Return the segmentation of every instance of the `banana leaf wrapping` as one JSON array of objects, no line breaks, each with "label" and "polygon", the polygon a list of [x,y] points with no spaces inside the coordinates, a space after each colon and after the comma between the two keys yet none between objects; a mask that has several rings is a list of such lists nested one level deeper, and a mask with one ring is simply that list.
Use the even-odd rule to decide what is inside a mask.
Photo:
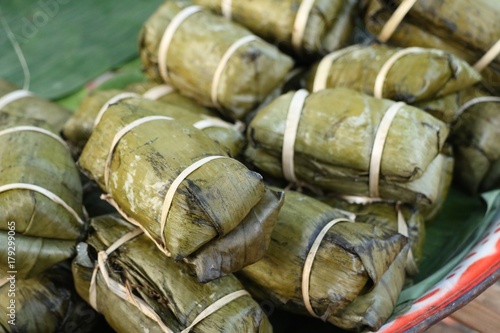
[{"label": "banana leaf wrapping", "polygon": [[[388,40],[391,44],[404,47],[414,46],[441,49],[452,53],[472,64],[476,64],[497,42],[500,38],[500,23],[498,19],[500,15],[500,5],[499,1],[483,0],[474,1],[462,0],[447,0],[441,1],[421,0],[416,2]],[[386,0],[370,0],[365,15],[365,23],[368,30],[377,37],[393,13],[403,0],[390,1]],[[497,54],[493,61],[485,68],[481,72],[486,84],[496,92],[500,92],[500,55]]]},{"label": "banana leaf wrapping", "polygon": [[[105,317],[110,325],[118,332],[137,332],[147,330],[151,332],[166,332],[151,317],[147,317],[134,303],[149,306],[159,316],[159,320],[173,332],[183,332],[203,311],[220,299],[243,288],[240,282],[231,274],[220,279],[203,284],[199,283],[184,263],[177,263],[172,260],[164,260],[162,254],[144,234],[129,240],[107,255],[106,266],[111,281],[128,287],[135,300],[126,300],[125,296],[120,296],[106,283],[101,264],[97,270],[95,282],[96,289],[95,298],[95,306]],[[95,253],[107,250],[122,237],[136,228],[115,215],[107,215],[92,219],[91,223],[92,231],[87,242],[78,244],[78,255],[73,263],[73,271],[77,291],[84,299],[91,301],[92,295],[90,289],[94,267]],[[266,316],[260,307],[247,293],[227,303],[198,322],[189,332],[272,332],[271,326]]]},{"label": "banana leaf wrapping", "polygon": [[[98,315],[90,306],[79,297],[74,288],[72,274],[68,265],[60,264],[31,279],[16,279],[12,289],[10,280],[0,287],[0,305],[4,311],[0,317],[0,331],[16,333],[25,332],[35,333],[78,332],[87,333],[96,332]],[[11,317],[7,315],[10,311],[8,307],[11,299],[15,300],[15,325],[9,325]],[[14,294],[8,295],[13,290]]]},{"label": "banana leaf wrapping", "polygon": [[447,144],[444,148],[440,156],[443,162],[442,170],[442,174],[438,184],[438,189],[436,198],[431,205],[421,205],[418,207],[421,214],[424,218],[426,222],[431,222],[439,215],[448,195],[453,179],[453,175],[455,163],[455,159],[453,156],[453,151],[452,147]]},{"label": "banana leaf wrapping", "polygon": [[[418,266],[422,259],[425,237],[425,222],[424,217],[415,206],[390,202],[363,200],[365,198],[345,198],[335,195],[322,197],[321,201],[335,208],[355,214],[356,222],[371,224],[376,226],[383,227],[395,232],[398,232],[408,237],[411,248],[412,258],[408,259],[414,261],[407,264],[407,272],[414,274],[418,272],[414,270],[413,265]],[[404,226],[399,226],[399,212],[402,218],[401,222],[405,224]]]},{"label": "banana leaf wrapping", "polygon": [[450,140],[453,146],[456,161],[455,166],[455,178],[462,187],[472,194],[488,191],[500,187],[500,146],[499,142],[500,134],[500,97],[490,96],[485,92],[478,89],[468,89],[460,93],[458,102],[463,112],[452,129]]},{"label": "banana leaf wrapping", "polygon": [[[111,151],[111,145],[116,133],[137,120],[152,115],[147,111],[133,105],[119,104],[110,107],[92,134],[78,162],[83,172],[98,183],[103,190],[109,194],[108,198],[129,221],[141,227],[166,254],[178,260],[184,259],[192,265],[201,281],[209,281],[239,269],[260,259],[269,245],[270,235],[282,203],[282,193],[268,190],[259,174],[249,170],[241,163],[225,155],[225,151],[201,131],[176,121],[163,119],[147,122],[133,129],[119,140],[115,148]],[[177,188],[171,186],[179,175],[198,162],[213,158],[183,179]],[[171,187],[175,190],[169,210],[165,213],[164,207],[168,191]],[[106,162],[110,154],[109,183],[105,182]]]},{"label": "banana leaf wrapping", "polygon": [[[198,113],[197,109],[187,109],[177,106],[143,98],[139,95],[127,95],[131,97],[115,102],[118,104],[128,104],[135,105],[148,110],[158,115],[162,115],[171,117],[188,125],[199,126],[202,131],[215,141],[221,144],[231,156],[238,156],[244,145],[244,138],[241,126],[224,121],[219,118]],[[63,133],[64,137],[71,143],[75,155],[79,155],[91,134],[95,126],[96,118],[104,105],[113,98],[126,93],[125,91],[115,90],[95,91],[84,99],[77,110],[64,126]]]},{"label": "banana leaf wrapping", "polygon": [[[403,285],[405,274],[405,265],[409,247],[406,237],[385,228],[363,223],[340,222],[336,224],[326,233],[315,256],[312,267],[309,286],[309,298],[314,313],[323,320],[345,329],[364,329],[377,330],[390,315]],[[302,288],[304,264],[310,248],[320,232],[331,220],[342,217],[343,213],[319,201],[298,193],[287,191],[285,195],[286,199],[273,232],[271,244],[265,257],[258,262],[243,269],[240,274],[241,280],[248,289],[258,299],[270,300],[278,307],[297,313],[306,314]]]},{"label": "banana leaf wrapping", "polygon": [[[308,82],[308,89],[315,92],[325,88],[346,87],[373,96],[411,103],[431,99],[458,91],[475,84],[481,80],[481,76],[464,61],[453,55],[442,50],[421,48],[405,49],[382,45],[373,45],[367,46],[358,45],[332,53],[312,69]],[[391,58],[401,52],[409,52],[396,60],[385,76],[383,68]],[[450,124],[458,117],[451,111],[438,118]],[[325,69],[329,72],[326,76]]]},{"label": "banana leaf wrapping", "polygon": [[[354,16],[358,0],[324,0],[308,1],[297,1],[293,0],[279,1],[269,0],[247,1],[230,1],[229,8],[225,7],[221,1],[215,0],[193,0],[194,3],[208,7],[241,24],[263,38],[288,50],[294,50],[297,55],[316,55],[331,52],[347,44],[354,27]],[[311,4],[310,9],[307,5]]]},{"label": "banana leaf wrapping", "polygon": [[[394,105],[393,101],[376,99],[345,88],[323,90],[308,96],[302,108],[293,149],[293,160],[294,172],[299,184],[307,184],[345,195],[369,197],[369,170],[371,153],[378,126],[386,111]],[[432,204],[438,196],[438,185],[443,174],[444,160],[439,155],[449,131],[444,123],[420,110],[411,106],[403,105],[389,129],[381,159],[379,190],[380,198],[411,203]],[[248,127],[247,134],[248,145],[245,154],[246,159],[257,167],[275,177],[285,177],[282,162],[284,136],[288,109],[295,94],[291,92],[283,95],[258,112]]]},{"label": "banana leaf wrapping", "polygon": [[150,98],[167,104],[175,105],[182,108],[194,111],[198,114],[203,114],[216,117],[217,113],[214,112],[209,109],[202,106],[198,103],[192,99],[182,95],[179,91],[172,87],[167,85],[158,85],[158,83],[153,81],[147,81],[149,82],[144,82],[132,84],[127,86],[125,90],[137,93],[142,95],[152,91],[156,89],[159,89],[164,92],[162,93],[155,94],[154,98]]},{"label": "banana leaf wrapping", "polygon": [[[43,120],[52,126],[58,133],[62,128],[64,124],[71,115],[70,111],[59,105],[34,95],[31,95],[15,100],[0,108],[0,111],[18,116],[20,115],[38,120]],[[5,96],[16,91],[20,91],[18,87],[4,80],[0,80],[0,100]]]},{"label": "banana leaf wrapping", "polygon": [[[0,238],[5,245],[8,240],[13,240],[16,246],[15,253],[18,259],[15,264],[18,278],[29,278],[72,256],[77,241],[84,237],[86,227],[82,201],[82,189],[78,172],[74,162],[62,139],[56,140],[55,130],[43,121],[20,117],[0,112],[0,151]],[[7,251],[0,253],[2,257],[0,279],[9,271],[6,256],[10,256]],[[28,130],[21,130],[9,133],[4,131],[13,130],[21,126],[33,126]],[[32,128],[46,130],[50,135],[31,130]],[[59,199],[52,199],[43,191],[49,191]],[[9,239],[10,235],[16,240]]]},{"label": "banana leaf wrapping", "polygon": [[[258,39],[246,29],[206,10],[199,11],[186,18],[174,32],[166,52],[159,52],[160,45],[169,24],[178,22],[180,12],[186,13],[178,2],[166,1],[146,22],[140,34],[140,55],[147,76],[155,80],[163,80],[175,87],[183,94],[196,100],[205,106],[216,107],[225,115],[233,119],[241,119],[250,111],[258,106],[270,93],[281,85],[286,75],[293,65],[293,60],[265,41]],[[162,67],[162,58],[165,63]],[[162,74],[163,69],[167,72]]]}]

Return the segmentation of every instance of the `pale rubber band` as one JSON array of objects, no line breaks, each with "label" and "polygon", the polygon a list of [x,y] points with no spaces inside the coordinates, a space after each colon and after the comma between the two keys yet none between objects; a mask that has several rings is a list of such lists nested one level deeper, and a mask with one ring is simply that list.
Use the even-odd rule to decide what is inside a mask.
[{"label": "pale rubber band", "polygon": [[111,105],[118,103],[118,102],[126,99],[135,98],[141,98],[142,96],[138,94],[134,93],[126,92],[125,93],[121,93],[111,98],[106,102],[103,105],[99,111],[95,119],[94,124],[94,129],[99,124],[104,114],[108,109]]},{"label": "pale rubber band", "polygon": [[[173,333],[163,322],[157,313],[146,303],[141,299],[131,293],[130,289],[123,285],[118,283],[110,278],[106,265],[109,254],[110,254],[125,243],[142,234],[142,229],[137,229],[124,235],[109,247],[106,251],[102,251],[98,253],[98,265],[95,266],[92,276],[89,291],[89,302],[94,309],[98,312],[97,303],[97,272],[100,270],[105,282],[109,289],[119,297],[136,306],[140,311],[151,319],[157,322],[164,331],[164,332]],[[180,332],[187,333],[199,323],[206,318],[231,302],[243,296],[250,296],[246,290],[238,290],[222,297],[200,312],[189,326]]]},{"label": "pale rubber band", "polygon": [[226,51],[219,62],[213,76],[211,86],[211,99],[214,106],[219,107],[218,98],[218,91],[220,80],[225,69],[229,61],[235,52],[241,47],[246,44],[260,40],[257,36],[253,35],[249,35],[239,39],[232,44]]},{"label": "pale rubber band", "polygon": [[500,38],[483,56],[482,58],[473,65],[473,67],[476,71],[480,72],[490,64],[500,53]]},{"label": "pale rubber band", "polygon": [[232,0],[221,0],[221,11],[223,16],[227,19],[231,20],[232,18]]},{"label": "pale rubber band", "polygon": [[203,116],[204,119],[198,121],[192,125],[194,127],[200,130],[207,129],[205,128],[217,127],[230,129],[242,132],[244,131],[244,124],[242,129],[242,122],[239,121],[234,124],[225,121],[217,117]]},{"label": "pale rubber band", "polygon": [[[397,204],[396,205],[397,215],[398,229],[398,233],[401,234],[406,237],[409,238],[409,234],[408,227],[407,223],[400,208],[400,203],[399,203]],[[415,275],[419,272],[413,253],[412,248],[410,247],[407,258],[406,266],[406,270],[409,275]]]},{"label": "pale rubber band", "polygon": [[291,39],[292,45],[297,53],[301,53],[302,43],[306,28],[309,17],[314,5],[315,0],[302,0],[298,10],[294,21]]},{"label": "pale rubber band", "polygon": [[165,30],[163,35],[161,39],[158,51],[158,65],[160,74],[162,78],[165,82],[169,82],[169,78],[167,66],[167,54],[172,40],[175,33],[182,23],[188,18],[192,15],[199,12],[204,9],[200,6],[189,6],[180,11],[172,20],[169,24]]},{"label": "pale rubber band", "polygon": [[54,139],[60,143],[69,151],[69,148],[66,143],[62,138],[50,131],[39,127],[33,126],[17,126],[2,130],[0,132],[0,136],[1,136],[17,132],[21,132],[25,131],[41,133]]},{"label": "pale rubber band", "polygon": [[104,181],[106,192],[110,193],[109,192],[109,180],[110,168],[113,156],[114,151],[116,147],[119,142],[128,132],[137,127],[145,123],[158,120],[165,120],[170,121],[174,118],[163,116],[148,116],[136,120],[125,126],[121,130],[117,132],[112,141],[111,148],[110,146],[108,157],[105,165],[104,176]]},{"label": "pale rubber band", "polygon": [[411,47],[409,48],[401,49],[392,55],[384,64],[377,75],[375,82],[374,89],[374,97],[379,99],[383,99],[383,87],[388,74],[391,69],[396,62],[401,58],[409,54],[427,53],[436,53],[438,50],[433,50],[416,47]]},{"label": "pale rubber band", "polygon": [[9,104],[17,100],[28,97],[32,97],[35,96],[34,94],[29,91],[25,90],[17,90],[9,93],[1,97],[0,98],[0,110],[2,109]]},{"label": "pale rubber band", "polygon": [[291,101],[287,114],[283,139],[282,158],[282,166],[284,178],[290,182],[297,183],[294,167],[294,149],[298,127],[305,101],[309,94],[304,88],[295,93]]},{"label": "pale rubber band", "polygon": [[178,188],[183,181],[192,173],[202,166],[215,159],[230,158],[226,156],[210,156],[202,159],[192,164],[181,172],[175,179],[170,186],[165,197],[162,209],[161,216],[160,225],[161,223],[160,229],[161,239],[166,250],[166,243],[164,233],[165,228],[167,221],[167,219],[174,196]]},{"label": "pale rubber band", "polygon": [[175,90],[172,86],[166,85],[161,85],[154,87],[146,91],[142,96],[144,98],[152,100],[158,100],[158,99],[174,92]]},{"label": "pale rubber band", "polygon": [[58,196],[52,192],[48,190],[37,185],[32,184],[20,183],[13,183],[9,184],[0,186],[0,193],[12,190],[18,190],[16,189],[25,190],[29,190],[34,191],[43,195],[57,204],[61,206],[65,209],[76,219],[78,223],[83,225],[84,223],[83,219],[78,215],[79,214],[63,200]]},{"label": "pale rubber band", "polygon": [[190,332],[193,327],[201,321],[231,302],[243,296],[251,295],[245,290],[239,290],[226,295],[219,299],[203,310],[193,321],[190,325],[179,333],[186,333]]},{"label": "pale rubber band", "polygon": [[353,45],[351,46],[331,53],[324,57],[320,62],[317,68],[315,76],[313,85],[312,92],[317,92],[326,89],[327,83],[328,78],[330,70],[334,62],[345,55],[356,50],[364,48],[360,45]]},{"label": "pale rubber band", "polygon": [[380,198],[365,197],[359,196],[354,196],[342,195],[344,196],[340,196],[340,198],[351,204],[356,204],[365,205],[382,202],[384,200]]},{"label": "pale rubber band", "polygon": [[105,201],[109,203],[124,219],[133,225],[141,229],[144,233],[155,245],[158,249],[168,257],[171,257],[171,253],[167,250],[158,242],[155,239],[149,231],[140,223],[132,217],[127,214],[116,202],[111,195],[107,194],[101,194],[100,199]]},{"label": "pale rubber band", "polygon": [[[97,305],[97,272],[100,270],[105,283],[109,290],[111,290],[115,295],[133,305],[142,313],[149,318],[154,321],[159,325],[163,332],[168,333],[176,333],[163,323],[161,318],[148,304],[138,297],[132,294],[125,285],[119,283],[111,279],[106,266],[108,255],[114,251],[109,250],[98,252],[98,262],[93,271],[89,289],[89,303],[98,313],[99,311]],[[143,232],[139,228],[133,231],[124,235],[111,246],[116,248],[115,249],[122,245],[126,242],[138,236]]]},{"label": "pale rubber band", "polygon": [[379,198],[379,185],[381,166],[383,152],[386,140],[392,123],[396,115],[406,104],[402,102],[398,102],[393,104],[385,113],[377,129],[371,154],[369,172],[369,192],[371,197]]},{"label": "pale rubber band", "polygon": [[486,103],[491,102],[500,103],[500,97],[490,96],[483,96],[485,97],[481,97],[475,98],[462,105],[456,113],[460,114],[467,109],[473,106],[474,105],[481,103]]},{"label": "pale rubber band", "polygon": [[302,296],[304,304],[308,312],[314,317],[320,318],[315,312],[311,304],[309,292],[310,282],[310,278],[312,267],[316,254],[323,239],[327,232],[336,224],[340,222],[354,222],[345,218],[338,218],[331,221],[327,224],[323,228],[316,237],[309,251],[304,264],[302,275],[301,287],[302,291]]},{"label": "pale rubber band", "polygon": [[403,0],[403,1],[394,12],[387,22],[386,22],[379,35],[377,39],[385,44],[391,37],[401,23],[405,17],[415,4],[416,4],[417,0]]},{"label": "pale rubber band", "polygon": [[1,288],[8,283],[8,278],[6,277],[1,279],[0,280],[0,288]]}]

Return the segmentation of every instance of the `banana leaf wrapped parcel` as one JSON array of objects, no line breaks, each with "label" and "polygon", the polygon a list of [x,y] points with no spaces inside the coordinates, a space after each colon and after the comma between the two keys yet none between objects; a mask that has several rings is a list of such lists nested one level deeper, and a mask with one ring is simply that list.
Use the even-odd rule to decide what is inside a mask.
[{"label": "banana leaf wrapped parcel", "polygon": [[469,192],[474,194],[500,188],[500,146],[499,142],[500,134],[500,96],[490,96],[484,91],[477,89],[467,89],[460,94],[459,103],[462,114],[452,129],[450,140],[453,146],[456,161],[455,166],[455,179]]},{"label": "banana leaf wrapped parcel", "polygon": [[239,274],[244,285],[256,298],[271,301],[278,307],[295,313],[308,314],[322,319],[344,329],[376,331],[390,315],[403,286],[408,249],[407,237],[385,228],[363,223],[355,223],[346,219],[344,213],[319,201],[296,192],[286,191],[285,202],[273,231],[271,244],[268,251],[263,259],[252,265],[245,267]]},{"label": "banana leaf wrapped parcel", "polygon": [[[481,76],[463,60],[447,52],[435,49],[415,48],[409,48],[405,49],[383,45],[355,45],[332,53],[322,59],[313,69],[308,80],[308,90],[315,92],[327,88],[343,87],[352,89],[379,98],[385,98],[410,103],[431,99],[458,91],[475,84],[481,80]],[[454,121],[457,117],[454,113],[444,114],[440,119],[448,123]]]},{"label": "banana leaf wrapped parcel", "polygon": [[289,50],[294,50],[297,55],[316,55],[331,52],[347,44],[354,27],[354,15],[356,11],[357,0],[336,0],[294,1],[290,0],[280,1],[267,0],[251,1],[241,1],[193,0],[195,4],[206,6],[230,19],[241,24],[260,36]]},{"label": "banana leaf wrapped parcel", "polygon": [[240,282],[231,274],[220,279],[203,284],[198,283],[186,264],[164,259],[162,254],[142,231],[115,215],[105,215],[91,220],[91,232],[87,242],[78,244],[78,254],[73,263],[73,272],[78,293],[104,315],[110,325],[118,332],[191,332],[272,332],[272,328],[264,312],[243,288]]},{"label": "banana leaf wrapped parcel", "polygon": [[247,134],[248,145],[244,155],[250,163],[273,176],[284,178],[293,183],[309,185],[344,195],[360,196],[430,205],[438,198],[440,180],[443,175],[444,159],[439,155],[450,130],[444,123],[419,109],[401,103],[378,99],[344,88],[323,90],[309,95],[303,90],[283,95],[258,112],[248,127]]},{"label": "banana leaf wrapped parcel", "polygon": [[0,80],[0,110],[3,112],[19,116],[20,115],[38,120],[43,120],[49,124],[59,133],[67,119],[71,116],[71,112],[67,109],[57,104],[39,97],[28,91],[20,89],[16,86],[4,80]]},{"label": "banana leaf wrapped parcel", "polygon": [[365,12],[365,24],[368,30],[380,40],[397,46],[406,47],[414,46],[440,49],[452,53],[466,61],[482,74],[487,86],[496,92],[500,92],[500,23],[498,19],[500,15],[500,2],[488,0],[469,1],[465,0],[445,0],[441,1],[425,0],[415,1],[404,16],[395,15],[396,10],[402,6],[403,0],[369,0]]},{"label": "banana leaf wrapped parcel", "polygon": [[323,197],[320,200],[334,208],[346,211],[355,214],[356,222],[366,223],[385,228],[403,235],[407,237],[411,247],[408,253],[407,267],[406,268],[408,274],[413,275],[418,274],[418,267],[422,259],[425,237],[425,221],[423,216],[415,206],[393,202],[388,202],[357,197],[345,197],[332,195]]},{"label": "banana leaf wrapped parcel", "polygon": [[147,76],[154,80],[163,81],[177,88],[181,93],[198,101],[202,105],[218,108],[223,114],[232,119],[242,119],[247,113],[255,108],[274,90],[278,88],[293,65],[293,60],[281,52],[274,46],[262,40],[246,29],[199,6],[191,6],[185,7],[180,3],[173,1],[166,1],[145,23],[139,37],[140,55]]},{"label": "banana leaf wrapped parcel", "polygon": [[[95,332],[98,319],[98,314],[83,300],[79,297],[74,288],[72,274],[68,264],[63,263],[48,270],[36,277],[29,279],[4,280],[0,282],[0,305],[3,311],[7,310],[7,314],[3,313],[0,317],[0,331],[16,333],[17,332],[28,332],[32,333],[41,332],[47,333],[68,332],[77,332],[88,333]],[[15,300],[14,317],[9,316],[10,312],[9,308],[10,300]],[[9,291],[15,293],[8,298]],[[12,317],[16,319],[8,324]]]},{"label": "banana leaf wrapped parcel", "polygon": [[209,116],[205,114],[200,114],[197,109],[188,109],[171,104],[167,104],[146,98],[140,95],[119,90],[104,90],[102,91],[96,91],[92,93],[84,99],[76,111],[64,126],[63,133],[64,137],[70,142],[76,155],[80,154],[87,141],[96,125],[100,120],[110,104],[128,104],[135,105],[148,110],[157,115],[168,116],[173,118],[186,124],[191,125],[201,130],[211,138],[222,145],[228,152],[232,156],[238,156],[244,144],[244,137],[242,133],[243,127],[239,124],[233,124],[225,121],[215,116]]},{"label": "banana leaf wrapped parcel", "polygon": [[[82,188],[78,171],[66,145],[53,128],[43,121],[19,117],[0,111],[0,238],[3,244],[15,243],[15,253],[18,259],[16,263],[17,277],[21,279],[33,277],[56,264],[72,256],[77,242],[84,237],[86,230],[85,216],[82,201]],[[7,248],[0,255],[1,279],[9,270],[7,256],[11,257]]]},{"label": "banana leaf wrapped parcel", "polygon": [[270,241],[270,235],[282,202],[282,193],[269,190],[263,184],[262,176],[248,169],[241,163],[227,156],[224,149],[199,130],[167,117],[154,115],[148,111],[130,104],[118,104],[110,107],[96,127],[82,153],[78,162],[83,172],[107,193],[106,199],[113,204],[127,220],[143,229],[162,251],[176,260],[184,260],[192,265],[200,281],[209,281],[230,273],[258,260],[263,256]]}]

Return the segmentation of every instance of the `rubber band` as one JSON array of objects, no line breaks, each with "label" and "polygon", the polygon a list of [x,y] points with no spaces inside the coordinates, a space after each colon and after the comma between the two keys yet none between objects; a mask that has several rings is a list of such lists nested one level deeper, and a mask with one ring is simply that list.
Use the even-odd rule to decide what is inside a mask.
[{"label": "rubber band", "polygon": [[2,109],[9,104],[20,99],[28,97],[32,97],[35,96],[34,94],[29,91],[25,90],[17,90],[9,93],[8,93],[0,98],[0,110]]},{"label": "rubber band", "polygon": [[381,166],[383,151],[390,127],[396,115],[406,103],[401,102],[393,104],[385,113],[377,129],[370,159],[369,178],[369,192],[371,197],[379,198],[379,185]]},{"label": "rubber band", "polygon": [[379,99],[383,99],[383,87],[387,76],[390,70],[397,61],[401,58],[409,54],[428,53],[433,53],[437,54],[437,53],[441,54],[442,52],[437,50],[418,48],[420,47],[411,47],[409,48],[402,49],[395,53],[386,61],[377,75],[375,82],[374,89],[374,97]]},{"label": "rubber band", "polygon": [[165,197],[162,209],[160,224],[161,223],[160,229],[161,239],[166,250],[166,243],[164,234],[164,230],[166,225],[167,219],[174,196],[177,190],[180,185],[191,173],[195,171],[202,166],[213,160],[223,158],[230,158],[226,156],[210,156],[202,159],[192,164],[181,172],[175,179],[170,186]]},{"label": "rubber band", "polygon": [[155,244],[158,249],[168,257],[171,257],[171,253],[167,250],[165,250],[161,244],[155,240],[155,239],[147,229],[140,223],[132,217],[127,214],[116,202],[111,195],[107,194],[101,194],[100,199],[105,201],[109,203],[124,219],[133,225],[141,229],[148,238]]},{"label": "rubber band", "polygon": [[50,137],[54,139],[60,143],[69,151],[69,148],[66,143],[62,138],[50,131],[39,127],[33,126],[17,126],[6,129],[0,131],[0,136],[11,134],[16,132],[20,132],[27,131],[41,133]]},{"label": "rubber band", "polygon": [[230,59],[235,52],[242,46],[248,43],[260,40],[257,36],[253,35],[249,35],[239,39],[232,44],[226,51],[218,64],[213,76],[211,86],[211,99],[213,104],[217,107],[219,107],[218,98],[218,89],[222,75]]},{"label": "rubber band", "polygon": [[389,40],[397,28],[401,23],[405,17],[415,4],[416,4],[417,0],[403,0],[403,1],[394,12],[382,29],[378,37],[378,40],[385,43]]},{"label": "rubber band", "polygon": [[500,38],[483,56],[481,59],[476,62],[473,66],[473,68],[479,72],[480,72],[490,64],[500,53]]},{"label": "rubber band", "polygon": [[[398,233],[408,238],[409,236],[408,225],[404,217],[400,207],[401,203],[398,202],[396,205],[397,216],[398,228]],[[415,275],[419,272],[417,264],[414,257],[412,249],[410,247],[407,258],[406,266],[406,270],[409,275]]]},{"label": "rubber band", "polygon": [[297,53],[301,53],[302,42],[307,24],[311,11],[314,5],[315,0],[302,0],[302,1],[297,12],[293,26],[292,34],[291,39],[292,45]]},{"label": "rubber band", "polygon": [[309,251],[305,261],[303,270],[302,275],[302,279],[301,284],[303,301],[306,308],[309,313],[314,317],[320,318],[315,312],[311,304],[309,292],[310,282],[310,277],[313,263],[318,250],[321,243],[324,237],[329,230],[336,224],[340,222],[354,222],[345,218],[338,218],[333,220],[326,224],[316,237]]},{"label": "rubber band", "polygon": [[99,111],[95,119],[94,124],[94,129],[98,125],[102,118],[104,114],[108,109],[111,105],[115,104],[122,100],[133,98],[141,98],[142,96],[138,94],[134,93],[124,92],[126,93],[121,93],[111,98],[106,102],[103,105]]},{"label": "rubber band", "polygon": [[295,175],[294,164],[294,149],[297,133],[303,107],[304,107],[305,101],[309,94],[306,89],[301,89],[294,94],[288,109],[283,139],[282,158],[282,166],[284,178],[290,182],[297,183],[297,179]]},{"label": "rubber band", "polygon": [[[89,289],[89,304],[97,311],[99,311],[97,307],[97,274],[99,270],[107,286],[113,293],[136,307],[145,315],[156,322],[161,327],[164,332],[171,333],[175,333],[164,324],[159,315],[146,303],[141,299],[133,294],[127,286],[119,283],[111,279],[107,267],[107,260],[109,255],[125,243],[135,238],[143,233],[142,229],[137,229],[122,236],[116,241],[105,251],[98,252],[98,260],[97,264],[94,268]],[[250,296],[246,290],[238,290],[222,297],[200,312],[189,326],[180,332],[187,333],[200,322],[226,305],[235,300],[243,296]]]},{"label": "rubber band", "polygon": [[232,0],[221,0],[221,9],[222,15],[226,18],[230,20],[232,19]]},{"label": "rubber band", "polygon": [[104,176],[104,181],[106,192],[110,193],[109,192],[109,182],[110,166],[112,161],[113,153],[116,147],[119,142],[128,132],[137,127],[145,123],[158,120],[165,120],[170,121],[174,118],[163,116],[148,116],[136,120],[127,125],[117,132],[112,141],[107,160],[105,165]]},{"label": "rubber band", "polygon": [[467,109],[473,106],[474,105],[481,103],[493,102],[500,103],[500,97],[490,96],[483,96],[485,97],[480,97],[472,99],[466,103],[461,106],[457,112],[459,114],[460,114]]},{"label": "rubber band", "polygon": [[184,21],[188,18],[194,14],[199,12],[204,9],[200,6],[188,6],[179,12],[172,20],[165,30],[163,35],[161,39],[158,51],[158,61],[159,71],[162,78],[165,82],[169,81],[168,71],[167,64],[167,57],[169,48],[174,35],[177,30]]},{"label": "rubber band", "polygon": [[220,309],[224,306],[233,301],[243,296],[251,295],[245,290],[239,290],[226,295],[219,299],[203,310],[193,321],[188,327],[181,331],[181,333],[188,333],[194,326],[207,317]]},{"label": "rubber band", "polygon": [[328,78],[330,70],[334,62],[343,56],[349,53],[364,47],[360,45],[353,45],[338,51],[333,52],[324,57],[320,62],[316,71],[314,79],[313,87],[312,91],[315,92],[326,89],[327,83]]},{"label": "rubber band", "polygon": [[126,286],[111,279],[107,267],[107,263],[108,255],[125,243],[142,234],[142,230],[137,229],[124,235],[113,244],[108,250],[99,252],[97,265],[94,267],[89,288],[89,303],[98,313],[99,311],[97,305],[97,273],[100,270],[106,286],[117,296],[133,305],[142,313],[157,323],[164,332],[169,333],[175,333],[169,327],[165,325],[159,315],[146,303],[138,297],[132,294]]},{"label": "rubber band", "polygon": [[212,127],[217,127],[231,129],[237,130],[238,125],[227,122],[219,118],[206,116],[207,117],[203,117],[204,119],[198,121],[192,125],[194,127],[200,130],[201,130]]},{"label": "rubber band", "polygon": [[13,183],[9,184],[0,186],[0,193],[18,189],[23,190],[29,190],[34,191],[43,195],[57,204],[61,206],[65,209],[76,219],[78,223],[83,225],[84,223],[83,219],[78,215],[74,209],[58,196],[52,192],[44,188],[37,185],[24,183]]},{"label": "rubber band", "polygon": [[142,96],[144,98],[152,100],[158,100],[158,99],[167,95],[175,91],[175,90],[172,86],[166,85],[160,85],[152,88],[146,91]]}]

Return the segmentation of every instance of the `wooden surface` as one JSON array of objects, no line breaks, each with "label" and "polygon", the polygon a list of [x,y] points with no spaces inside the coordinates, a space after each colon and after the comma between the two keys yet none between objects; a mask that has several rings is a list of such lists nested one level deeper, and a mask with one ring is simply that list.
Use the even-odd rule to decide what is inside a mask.
[{"label": "wooden surface", "polygon": [[430,333],[472,333],[476,332],[485,333],[496,333],[500,332],[500,281],[494,284],[470,303],[464,307],[455,312],[450,316],[433,326],[426,332]]}]

